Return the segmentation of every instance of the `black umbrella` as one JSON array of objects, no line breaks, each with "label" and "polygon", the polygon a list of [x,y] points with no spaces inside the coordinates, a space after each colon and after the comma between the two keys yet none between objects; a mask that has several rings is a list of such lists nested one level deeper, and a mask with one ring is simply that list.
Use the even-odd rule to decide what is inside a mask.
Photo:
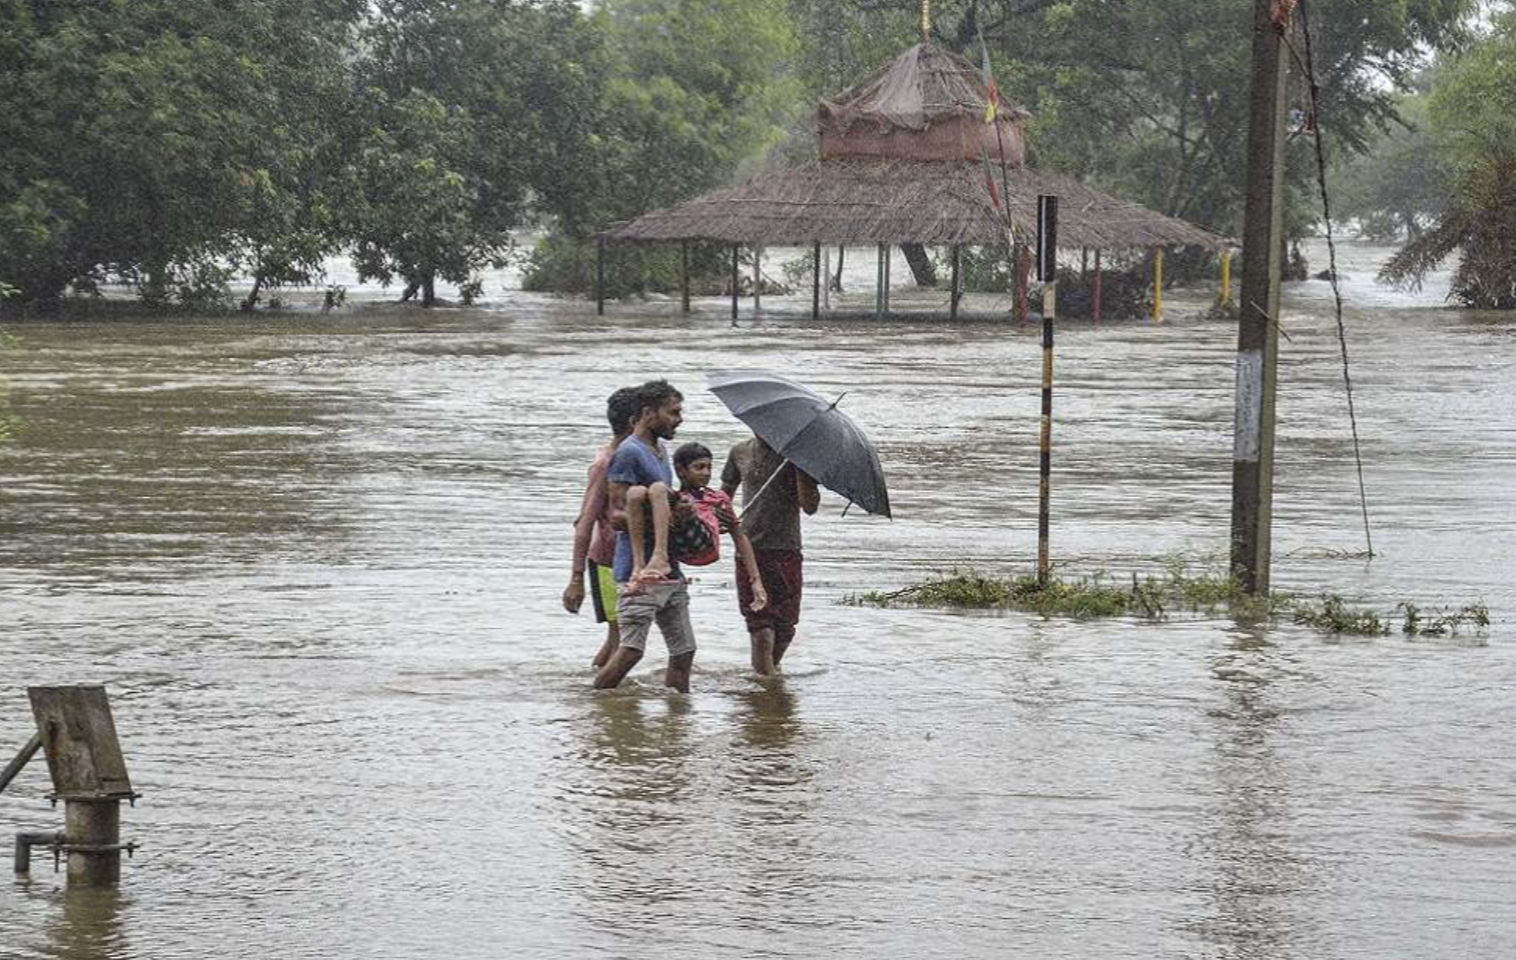
[{"label": "black umbrella", "polygon": [[838,401],[828,401],[804,386],[781,377],[763,373],[729,373],[708,376],[708,388],[763,441],[818,482],[874,515],[892,516],[885,479],[877,452],[863,431],[837,407]]}]

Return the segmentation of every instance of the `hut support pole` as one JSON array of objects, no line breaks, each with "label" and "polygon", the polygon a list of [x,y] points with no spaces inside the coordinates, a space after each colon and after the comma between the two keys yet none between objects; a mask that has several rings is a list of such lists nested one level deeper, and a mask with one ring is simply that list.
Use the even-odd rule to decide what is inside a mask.
[{"label": "hut support pole", "polygon": [[876,249],[876,320],[882,320],[885,312],[885,288],[886,284],[885,267],[885,244],[877,244]]},{"label": "hut support pole", "polygon": [[1163,283],[1164,251],[1161,247],[1155,250],[1153,263],[1154,277],[1153,319],[1155,323],[1161,323],[1163,319],[1163,310],[1162,297]]},{"label": "hut support pole", "polygon": [[822,306],[825,311],[830,312],[832,305],[831,299],[832,287],[830,262],[831,264],[830,248],[826,246],[823,250],[823,271]]},{"label": "hut support pole", "polygon": [[1092,312],[1094,324],[1098,325],[1101,319],[1102,307],[1102,279],[1101,250],[1097,248],[1094,254],[1094,265],[1092,303]]},{"label": "hut support pole", "polygon": [[691,298],[689,260],[689,241],[681,241],[680,281],[681,301],[681,312],[687,314],[691,312]]},{"label": "hut support pole", "polygon": [[603,316],[605,312],[605,265],[606,243],[604,237],[598,237],[597,242],[596,283],[596,291],[597,315]]},{"label": "hut support pole", "polygon": [[1015,270],[1016,282],[1016,306],[1019,323],[1026,324],[1030,318],[1029,295],[1031,260],[1030,252],[1026,246],[1022,245],[1017,247]]},{"label": "hut support pole", "polygon": [[1220,269],[1221,273],[1218,305],[1222,310],[1230,311],[1233,306],[1231,271],[1232,250],[1227,248],[1222,251],[1220,259]]},{"label": "hut support pole", "polygon": [[755,244],[753,248],[754,258],[753,283],[754,287],[753,297],[755,313],[761,311],[762,255],[762,247]]},{"label": "hut support pole", "polygon": [[1255,0],[1252,70],[1246,177],[1233,465],[1231,543],[1231,569],[1246,590],[1255,595],[1268,594],[1270,570],[1272,488],[1278,348],[1278,325],[1282,260],[1288,61],[1280,33],[1273,27],[1271,0]]},{"label": "hut support pole", "polygon": [[956,244],[952,246],[951,259],[950,306],[950,320],[957,321],[960,298],[961,268],[961,246]]},{"label": "hut support pole", "polygon": [[881,250],[883,261],[883,305],[885,318],[889,317],[890,311],[891,274],[892,246],[887,243],[882,245]]},{"label": "hut support pole", "polygon": [[820,316],[821,289],[823,272],[821,243],[818,241],[813,244],[813,291],[812,316],[813,320],[818,320]]},{"label": "hut support pole", "polygon": [[740,245],[734,243],[732,247],[731,286],[731,324],[736,327],[738,320],[738,305],[740,280],[739,275],[739,261]]}]

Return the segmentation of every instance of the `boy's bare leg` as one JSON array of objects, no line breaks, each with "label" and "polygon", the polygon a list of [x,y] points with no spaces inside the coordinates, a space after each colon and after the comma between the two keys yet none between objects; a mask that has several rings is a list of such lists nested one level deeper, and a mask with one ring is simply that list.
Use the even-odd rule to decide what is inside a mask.
[{"label": "boy's bare leg", "polygon": [[607,689],[617,687],[642,658],[643,651],[630,647],[618,646],[608,661],[597,673],[594,680],[594,687],[598,689]]},{"label": "boy's bare leg", "polygon": [[753,670],[760,675],[766,676],[774,674],[777,661],[773,628],[763,628],[750,632],[751,654],[751,662]]},{"label": "boy's bare leg", "polygon": [[607,624],[607,634],[605,640],[592,661],[592,666],[598,669],[607,664],[619,644],[619,625],[613,622]]},{"label": "boy's bare leg", "polygon": [[665,685],[683,693],[689,693],[692,664],[695,653],[693,652],[669,658],[665,676]]},{"label": "boy's bare leg", "polygon": [[667,577],[671,572],[668,543],[671,517],[670,492],[667,486],[659,481],[646,487],[646,499],[651,510],[654,536],[653,552],[645,564],[646,576],[653,578]]},{"label": "boy's bare leg", "polygon": [[631,582],[635,582],[647,562],[645,554],[645,526],[649,489],[644,486],[630,486],[627,491],[627,530],[632,559]]}]

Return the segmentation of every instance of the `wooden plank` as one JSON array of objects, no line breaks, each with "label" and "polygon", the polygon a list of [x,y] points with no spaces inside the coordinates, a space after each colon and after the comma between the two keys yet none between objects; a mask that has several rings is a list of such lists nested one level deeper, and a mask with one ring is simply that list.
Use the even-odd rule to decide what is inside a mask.
[{"label": "wooden plank", "polygon": [[127,796],[133,793],[104,686],[72,686],[68,687],[31,687],[28,691],[55,793],[61,798],[106,798]]}]

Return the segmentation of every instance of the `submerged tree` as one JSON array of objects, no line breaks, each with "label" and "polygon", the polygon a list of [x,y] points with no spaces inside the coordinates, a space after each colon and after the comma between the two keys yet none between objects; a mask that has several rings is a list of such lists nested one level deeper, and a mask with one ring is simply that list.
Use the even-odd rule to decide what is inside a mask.
[{"label": "submerged tree", "polygon": [[1428,231],[1413,239],[1383,268],[1381,279],[1418,288],[1426,274],[1455,253],[1461,254],[1449,297],[1477,309],[1516,309],[1516,10],[1497,17],[1491,34],[1445,70],[1434,89],[1431,104],[1433,126],[1446,146],[1454,170],[1448,206]]}]

